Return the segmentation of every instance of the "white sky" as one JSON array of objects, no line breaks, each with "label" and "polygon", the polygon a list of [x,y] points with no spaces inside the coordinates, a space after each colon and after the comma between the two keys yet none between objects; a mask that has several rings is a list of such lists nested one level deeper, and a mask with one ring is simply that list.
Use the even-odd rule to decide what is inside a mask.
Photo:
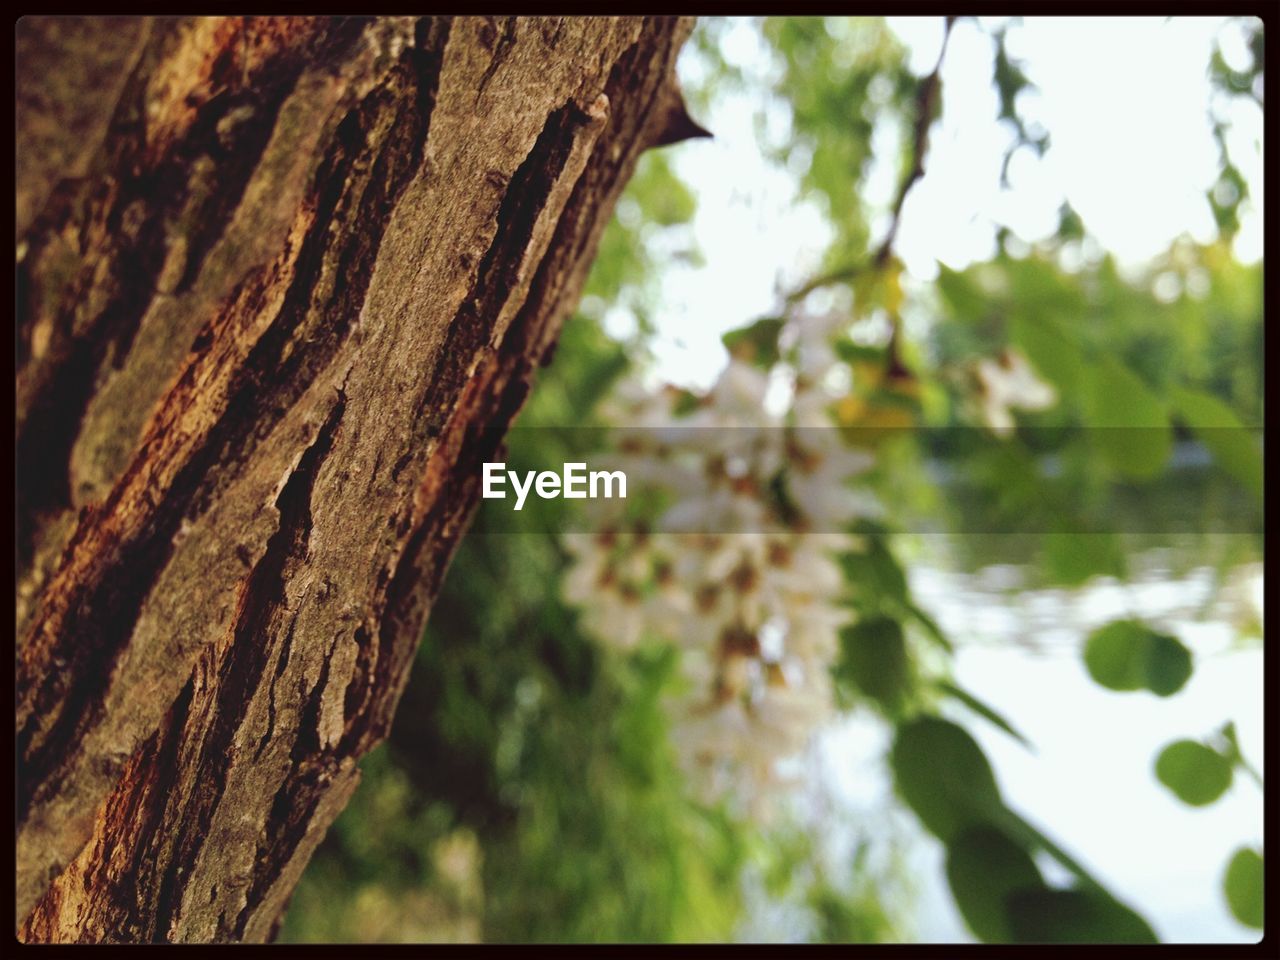
[{"label": "white sky", "polygon": [[[957,269],[993,254],[995,225],[1003,223],[1031,243],[1053,232],[1062,200],[1068,199],[1099,243],[1131,267],[1154,256],[1184,232],[1201,241],[1213,238],[1214,224],[1204,194],[1217,175],[1216,154],[1208,112],[1211,91],[1206,72],[1214,38],[1221,33],[1229,62],[1246,63],[1242,37],[1221,18],[1028,18],[1009,32],[1009,47],[1040,92],[1026,97],[1024,115],[1044,124],[1052,138],[1043,160],[1021,150],[1010,166],[1011,190],[1000,191],[998,170],[1011,133],[997,118],[997,97],[991,84],[992,43],[971,21],[956,23],[943,66],[943,115],[933,132],[925,174],[907,199],[896,247],[911,275],[925,282],[935,277],[937,261]],[[760,157],[754,130],[755,99],[730,95],[705,122],[716,136],[676,147],[675,166],[699,199],[693,232],[706,264],[697,268],[674,261],[664,269],[662,298],[655,316],[657,375],[678,383],[703,387],[713,380],[725,359],[719,336],[776,306],[776,291],[810,275],[830,234],[817,211],[795,201],[796,178]],[[1233,155],[1260,211],[1262,200],[1261,110],[1240,101],[1231,114]],[[911,69],[921,75],[933,69],[942,35],[942,18],[888,18],[891,27],[911,50]],[[722,48],[730,61],[759,73],[767,54],[749,19],[736,21]],[[1261,215],[1248,212],[1236,242],[1237,255],[1252,262],[1262,255]],[[871,171],[869,194],[886,208],[896,189],[896,160]],[[628,331],[629,318],[617,312],[606,320],[619,334]],[[686,56],[680,69],[694,72],[698,64]],[[786,124],[785,116],[770,116],[770,124]]]},{"label": "white sky", "polygon": [[[1010,48],[1039,90],[1022,112],[1048,128],[1052,144],[1043,160],[1018,155],[1010,167],[1012,190],[999,189],[1000,162],[1012,134],[997,121],[990,40],[971,23],[960,22],[953,31],[943,69],[944,119],[934,130],[925,174],[906,202],[896,248],[911,275],[923,282],[934,278],[938,260],[957,269],[994,253],[994,224],[1003,223],[1029,243],[1053,233],[1064,197],[1079,212],[1093,238],[1131,268],[1154,256],[1184,232],[1203,242],[1215,234],[1205,194],[1218,172],[1208,112],[1211,92],[1206,70],[1214,38],[1221,33],[1229,62],[1243,67],[1243,41],[1219,19],[1028,19],[1010,32]],[[964,649],[956,663],[958,680],[1014,719],[1040,748],[1035,755],[975,724],[1011,804],[1043,826],[1149,918],[1163,938],[1183,942],[1256,939],[1228,916],[1217,887],[1228,854],[1241,842],[1261,842],[1261,797],[1245,782],[1211,809],[1192,810],[1177,803],[1155,781],[1150,767],[1161,744],[1180,736],[1205,737],[1228,718],[1237,721],[1246,754],[1261,765],[1261,650],[1207,656],[1186,690],[1172,700],[1108,693],[1087,679],[1076,655],[1044,658],[1010,646]],[[656,373],[665,380],[702,387],[714,380],[724,361],[720,334],[776,307],[776,291],[810,275],[829,235],[818,213],[795,202],[795,178],[759,157],[753,125],[754,102],[738,96],[703,120],[716,138],[680,146],[675,166],[699,199],[694,232],[706,264],[665,267],[656,325]],[[922,849],[923,910],[918,922],[925,940],[967,938],[941,877],[941,848],[926,842]],[[1230,145],[1260,212],[1262,201],[1261,110],[1243,103],[1233,111]],[[920,75],[933,68],[942,34],[941,18],[890,18],[891,27],[910,48],[912,69]],[[742,20],[723,48],[729,60],[758,71],[764,52],[751,26]],[[1249,262],[1262,257],[1261,214],[1247,210],[1235,252]],[[896,187],[891,168],[872,171],[869,194],[886,206]],[[846,769],[854,769],[854,753],[883,745],[847,738]],[[957,588],[944,585],[931,601],[942,607]],[[605,321],[625,333],[627,319],[615,313]],[[985,597],[987,614],[1001,614]]]}]

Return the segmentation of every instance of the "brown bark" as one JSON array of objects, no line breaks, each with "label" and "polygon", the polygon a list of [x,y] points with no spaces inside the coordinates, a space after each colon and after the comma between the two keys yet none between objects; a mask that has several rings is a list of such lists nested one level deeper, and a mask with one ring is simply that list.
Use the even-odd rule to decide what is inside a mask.
[{"label": "brown bark", "polygon": [[385,735],[433,595],[476,500],[480,465],[496,453],[579,290],[602,227],[641,150],[663,139],[674,57],[690,25],[674,18],[223,18],[126,20],[26,18],[18,23],[18,354],[16,366],[19,548],[17,635],[17,923],[23,940],[207,941],[269,938],[311,852],[357,783],[356,759]]}]

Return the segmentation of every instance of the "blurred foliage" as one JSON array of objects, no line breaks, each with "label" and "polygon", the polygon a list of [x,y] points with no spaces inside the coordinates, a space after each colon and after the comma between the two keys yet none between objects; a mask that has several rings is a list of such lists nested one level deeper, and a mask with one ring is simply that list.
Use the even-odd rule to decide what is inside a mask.
[{"label": "blurred foliage", "polygon": [[[1234,723],[1229,721],[1207,741],[1180,739],[1166,745],[1155,759],[1154,772],[1157,779],[1181,802],[1192,807],[1203,807],[1213,804],[1231,789],[1239,771],[1254,782],[1261,793],[1263,786],[1262,778],[1241,752]],[[1223,891],[1229,910],[1241,924],[1258,929],[1263,927],[1263,864],[1261,848],[1239,847],[1227,862],[1222,882]]]},{"label": "blurred foliage", "polygon": [[[632,354],[643,347],[643,335],[651,331],[650,315],[660,281],[660,265],[668,256],[697,264],[699,258],[687,228],[697,205],[691,191],[672,169],[669,152],[651,151],[644,154],[605,231],[584,290],[579,312],[582,318],[600,322],[608,310],[629,313],[638,334],[630,344]],[[587,376],[593,384],[599,377],[596,356],[584,351],[569,376]],[[525,424],[544,422],[555,425],[573,422],[574,411],[589,409],[589,405],[568,408],[560,420],[540,418],[537,413],[526,413],[520,421]],[[602,371],[611,377],[619,373],[628,361],[628,353],[616,349]],[[533,395],[533,404],[543,402],[538,399],[545,391],[541,389]],[[561,380],[558,374],[546,379],[555,384]]]},{"label": "blurred foliage", "polygon": [[904,48],[881,19],[853,17],[775,17],[764,20],[763,33],[783,65],[776,90],[790,108],[790,130],[780,144],[766,144],[780,160],[800,168],[801,197],[819,197],[836,234],[829,258],[832,265],[848,262],[848,258],[870,245],[870,230],[863,196],[873,154],[873,136],[877,121],[886,117],[899,119],[903,154],[908,150],[907,126],[920,82],[907,68]]},{"label": "blurred foliage", "polygon": [[[1049,133],[1037,124],[1027,122],[1018,108],[1018,97],[1035,89],[1023,70],[1020,62],[1009,54],[1007,45],[1008,27],[1001,27],[992,33],[995,50],[993,61],[993,82],[999,98],[999,118],[1014,130],[1014,138],[1004,155],[1000,172],[1002,186],[1009,187],[1008,171],[1013,155],[1021,148],[1028,148],[1038,157],[1042,157],[1049,146]],[[1083,227],[1068,206],[1063,212],[1061,234],[1068,237],[1081,232]]]},{"label": "blurred foliage", "polygon": [[1264,878],[1263,855],[1261,850],[1243,847],[1235,852],[1228,864],[1223,881],[1224,893],[1232,913],[1242,924],[1259,930],[1263,929],[1264,911],[1264,897],[1263,884]]},{"label": "blurred foliage", "polygon": [[[1212,117],[1221,173],[1207,197],[1221,235],[1209,244],[1181,240],[1136,274],[1096,247],[1082,218],[1064,204],[1055,235],[1028,246],[1000,228],[996,256],[916,285],[872,228],[887,211],[866,195],[873,164],[888,162],[908,187],[920,144],[912,132],[937,114],[919,117],[923,79],[908,68],[905,48],[879,18],[776,17],[752,22],[763,66],[726,52],[744,21],[704,20],[691,38],[684,92],[695,116],[712,117],[720,95],[744,91],[758,98],[761,150],[796,175],[799,201],[816,203],[833,231],[817,276],[775,308],[724,337],[731,355],[766,369],[779,363],[783,316],[823,287],[843,292],[853,305],[847,333],[834,344],[851,384],[834,409],[850,444],[876,450],[872,481],[897,519],[964,531],[961,562],[1024,564],[1031,583],[1073,587],[1097,577],[1125,578],[1140,544],[1169,540],[1163,529],[1123,533],[1116,516],[1139,507],[1198,529],[1224,517],[1237,530],[1259,522],[1262,496],[1263,268],[1232,255],[1247,185],[1228,149],[1225,113]],[[298,890],[281,936],[291,940],[661,941],[730,939],[744,922],[744,877],[760,877],[765,897],[798,905],[809,940],[884,943],[905,934],[900,861],[872,859],[864,846],[834,868],[813,830],[751,822],[730,807],[693,800],[671,750],[664,702],[678,682],[673,651],[647,644],[625,654],[598,647],[558,593],[567,555],[551,533],[563,501],[543,501],[537,511],[503,516],[501,533],[474,533],[461,544],[434,610],[389,742],[364,761],[364,785],[324,842]],[[865,521],[856,530],[864,547],[841,558],[855,624],[843,630],[832,674],[840,708],[870,711],[889,732],[886,762],[899,800],[945,848],[945,877],[973,935],[988,942],[1154,941],[1153,928],[1039,828],[1005,804],[993,767],[964,721],[990,725],[1028,747],[1016,724],[953,681],[953,642],[913,597],[906,571],[911,541],[888,523]],[[591,425],[594,406],[626,370],[643,363],[666,262],[699,258],[689,225],[697,206],[668,149],[646,153],[604,236],[578,312],[566,322],[553,367],[543,372],[520,427]],[[1195,669],[1188,647],[1167,631],[1128,617],[1100,627],[1082,645],[1083,664],[1098,684],[1119,694],[1175,696]],[[1242,775],[1259,782],[1229,723],[1207,741],[1175,740],[1155,759],[1154,776],[1186,804],[1211,804]],[[1014,132],[1001,177],[1015,151],[1051,152],[1049,132],[1021,116],[1034,84],[1007,44],[1016,20],[990,30],[998,117]],[[1243,925],[1262,927],[1262,850],[1243,845],[1231,855],[1219,885],[1228,908]],[[1247,65],[1215,51],[1208,72],[1221,97],[1262,100],[1262,23],[1245,20]],[[1008,370],[1019,360],[1054,393],[1054,404],[995,403],[982,361],[997,356]],[[522,429],[511,435],[510,468],[583,458],[574,432]],[[1245,548],[1230,539],[1208,562],[1225,571]],[[980,439],[1006,418],[1010,428],[999,445]],[[1047,857],[1071,880],[1066,885],[1041,872]],[[474,526],[487,530],[485,504]]]},{"label": "blurred foliage", "polygon": [[[1215,45],[1209,67],[1209,76],[1221,100],[1229,101],[1236,98],[1250,99],[1260,110],[1263,105],[1264,34],[1262,21],[1256,18],[1244,18],[1245,45],[1249,62],[1240,68],[1232,68],[1220,44]],[[1219,108],[1214,115],[1213,131],[1220,158],[1220,172],[1216,181],[1206,194],[1219,229],[1224,237],[1233,237],[1240,228],[1239,212],[1241,206],[1248,196],[1248,185],[1230,152],[1227,141],[1228,123]]]},{"label": "blurred foliage", "polygon": [[1154,631],[1139,621],[1119,619],[1104,626],[1090,634],[1084,649],[1084,659],[1091,677],[1100,685],[1115,691],[1147,690],[1164,697],[1174,694],[1184,686],[1192,672],[1192,657],[1190,651],[1174,637]]}]

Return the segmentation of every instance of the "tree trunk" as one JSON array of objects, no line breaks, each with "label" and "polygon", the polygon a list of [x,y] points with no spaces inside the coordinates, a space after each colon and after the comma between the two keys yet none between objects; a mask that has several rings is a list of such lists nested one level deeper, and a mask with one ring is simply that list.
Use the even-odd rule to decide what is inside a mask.
[{"label": "tree trunk", "polygon": [[386,733],[431,601],[477,497],[481,462],[492,459],[577,295],[600,233],[640,151],[670,137],[674,58],[690,24],[674,18],[336,18],[26,19],[18,22],[17,347],[17,923],[23,940],[211,941],[269,939],[312,851],[357,784],[357,759]]}]

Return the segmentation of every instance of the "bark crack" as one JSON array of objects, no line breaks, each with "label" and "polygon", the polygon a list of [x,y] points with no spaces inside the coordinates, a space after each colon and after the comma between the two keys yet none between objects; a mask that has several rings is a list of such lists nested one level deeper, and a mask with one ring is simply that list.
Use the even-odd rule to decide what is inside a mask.
[{"label": "bark crack", "polygon": [[[199,520],[222,490],[234,481],[251,453],[338,352],[359,314],[383,232],[373,226],[385,222],[419,166],[429,116],[421,107],[433,102],[432,83],[440,64],[438,53],[406,50],[406,63],[346,116],[314,180],[315,216],[300,253],[294,278],[278,315],[235,376],[225,408],[204,443],[191,456],[166,489],[154,493],[154,506],[132,538],[110,544],[114,563],[100,565],[101,575],[77,582],[72,595],[61,599],[66,612],[50,651],[28,643],[19,658],[18,750],[25,772],[19,784],[19,813],[22,820],[41,797],[56,792],[62,781],[61,772],[87,728],[98,722],[115,660],[126,646],[140,607],[174,550],[173,539],[183,522]],[[110,515],[126,487],[127,475],[115,489],[103,509],[86,515],[68,549],[69,556],[97,515]],[[317,304],[315,292],[325,268],[344,281],[331,297]],[[392,92],[401,84],[418,82],[418,69],[427,71],[428,80],[407,103]],[[360,228],[336,234],[332,228],[339,218]],[[132,571],[125,582],[109,575],[112,568]],[[188,366],[187,381],[194,381],[200,362]],[[351,177],[349,169],[368,168],[364,178]],[[135,463],[143,463],[150,451],[145,443]],[[60,659],[68,669],[49,669],[47,665]],[[376,129],[383,137],[372,143],[367,134]],[[43,623],[36,621],[31,636],[40,635]]]},{"label": "bark crack", "polygon": [[[485,23],[477,18],[178,18],[156,22],[123,98],[111,91],[116,123],[132,124],[79,180],[54,188],[22,250],[19,394],[28,416],[46,378],[85,378],[90,390],[66,417],[70,458],[50,456],[51,469],[68,477],[44,514],[29,518],[39,556],[23,586],[17,665],[18,905],[24,940],[195,941],[268,938],[307,859],[359,780],[356,759],[387,732],[428,608],[478,496],[478,463],[497,449],[580,286],[600,230],[645,138],[647,111],[689,25],[673,18],[551,18]],[[137,304],[118,312],[119,258],[139,252]],[[150,197],[139,186],[167,162],[174,172]]]}]

